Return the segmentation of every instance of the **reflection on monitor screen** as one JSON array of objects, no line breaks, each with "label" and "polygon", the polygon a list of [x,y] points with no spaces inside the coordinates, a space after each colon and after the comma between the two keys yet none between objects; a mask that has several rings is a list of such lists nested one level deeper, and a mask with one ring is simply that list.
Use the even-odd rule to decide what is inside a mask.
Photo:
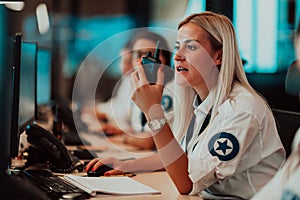
[{"label": "reflection on monitor screen", "polygon": [[51,49],[40,48],[38,49],[37,68],[37,103],[38,105],[47,104],[51,101]]}]

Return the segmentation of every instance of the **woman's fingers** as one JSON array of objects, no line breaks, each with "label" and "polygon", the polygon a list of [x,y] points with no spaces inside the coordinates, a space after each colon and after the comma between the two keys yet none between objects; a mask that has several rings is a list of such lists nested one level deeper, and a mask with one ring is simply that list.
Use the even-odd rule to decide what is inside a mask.
[{"label": "woman's fingers", "polygon": [[123,174],[125,173],[121,171],[116,169],[112,169],[114,170],[110,170],[104,173],[104,176],[116,175]]},{"label": "woman's fingers", "polygon": [[105,159],[97,158],[96,158],[89,162],[85,170],[86,172],[90,170],[95,171],[101,166],[104,165],[108,165],[113,166],[111,170],[106,171],[104,174],[106,176],[122,174],[124,174],[124,172],[121,166],[119,165],[120,161],[112,157],[108,157],[110,158],[103,158]]},{"label": "woman's fingers", "polygon": [[164,68],[165,67],[161,66],[160,67],[158,70],[157,75],[157,79],[156,84],[163,86],[164,84]]},{"label": "woman's fingers", "polygon": [[94,159],[88,163],[88,165],[86,167],[85,171],[89,171],[90,170],[94,171],[104,164],[113,164],[113,158],[106,158],[102,159],[100,158],[96,158]]},{"label": "woman's fingers", "polygon": [[138,88],[139,84],[139,79],[137,71],[135,71],[131,73],[131,82],[132,90],[134,91]]},{"label": "woman's fingers", "polygon": [[140,87],[144,85],[149,84],[149,83],[146,77],[143,67],[139,66],[141,67],[137,67],[135,71],[131,73],[131,86],[133,90],[134,91],[135,91]]},{"label": "woman's fingers", "polygon": [[[136,90],[137,88],[147,84],[149,84],[144,70],[143,67],[139,66],[135,71],[131,73],[131,81],[133,89]],[[157,77],[156,84],[163,86],[164,84],[164,68],[162,65],[157,72]]]},{"label": "woman's fingers", "polygon": [[85,171],[88,171],[93,168],[96,163],[98,162],[98,158],[96,158],[94,159],[88,163],[86,167],[85,166]]},{"label": "woman's fingers", "polygon": [[140,80],[141,82],[142,83],[146,83],[144,84],[148,83],[148,81],[145,74],[144,68],[141,66],[137,68],[137,72]]}]

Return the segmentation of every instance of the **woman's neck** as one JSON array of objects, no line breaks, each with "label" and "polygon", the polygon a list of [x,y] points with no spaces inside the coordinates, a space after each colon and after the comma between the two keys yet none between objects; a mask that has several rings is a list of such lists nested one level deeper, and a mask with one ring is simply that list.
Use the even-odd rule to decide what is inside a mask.
[{"label": "woman's neck", "polygon": [[205,100],[209,93],[209,92],[206,86],[205,88],[203,87],[199,88],[194,88],[194,89],[201,99],[203,102]]}]

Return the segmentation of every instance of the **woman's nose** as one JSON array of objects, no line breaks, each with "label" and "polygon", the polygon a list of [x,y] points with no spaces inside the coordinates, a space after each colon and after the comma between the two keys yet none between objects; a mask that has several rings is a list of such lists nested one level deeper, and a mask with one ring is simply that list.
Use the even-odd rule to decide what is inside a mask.
[{"label": "woman's nose", "polygon": [[184,58],[184,54],[179,50],[175,53],[174,58],[175,61],[179,60],[183,60]]}]

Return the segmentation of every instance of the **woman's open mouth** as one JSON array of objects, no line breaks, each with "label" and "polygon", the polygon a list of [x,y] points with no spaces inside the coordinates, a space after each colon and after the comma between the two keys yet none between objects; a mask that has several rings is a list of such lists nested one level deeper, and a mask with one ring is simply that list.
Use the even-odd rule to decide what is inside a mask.
[{"label": "woman's open mouth", "polygon": [[190,71],[186,68],[182,67],[178,67],[176,68],[177,72],[185,72]]}]

